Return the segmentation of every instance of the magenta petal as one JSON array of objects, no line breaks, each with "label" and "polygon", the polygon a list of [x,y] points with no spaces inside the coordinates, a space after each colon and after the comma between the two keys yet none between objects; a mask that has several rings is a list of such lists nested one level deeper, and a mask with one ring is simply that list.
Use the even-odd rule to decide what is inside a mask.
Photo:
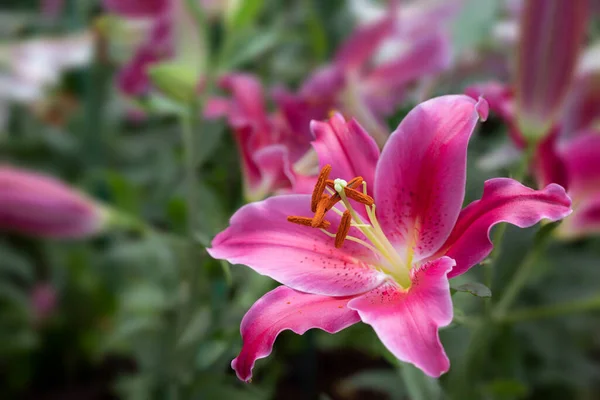
[{"label": "magenta petal", "polygon": [[312,121],[310,127],[316,139],[312,144],[318,155],[320,167],[329,164],[333,167],[330,175],[332,179],[338,178],[349,180],[357,176],[362,176],[368,185],[373,185],[376,165],[379,157],[379,148],[371,136],[353,119],[347,122],[341,114],[335,113],[327,122]]},{"label": "magenta petal", "polygon": [[270,145],[257,150],[253,155],[253,161],[257,168],[260,174],[260,181],[247,182],[250,186],[246,186],[246,198],[250,200],[260,200],[264,198],[269,194],[281,189],[290,187],[293,179],[289,157],[289,151],[284,145]]},{"label": "magenta petal", "polygon": [[465,93],[475,99],[482,97],[488,102],[491,111],[497,114],[509,127],[509,134],[511,138],[518,147],[522,148],[526,146],[526,141],[519,131],[516,125],[516,120],[513,90],[508,86],[498,82],[493,81],[485,83],[473,85],[465,89]]},{"label": "magenta petal", "polygon": [[518,109],[518,122],[521,132],[527,137],[539,137],[545,135],[551,127],[564,100],[572,80],[580,49],[585,38],[589,11],[587,0],[564,1],[560,0],[527,0],[521,22],[521,35],[518,58],[516,90]]},{"label": "magenta petal", "polygon": [[448,40],[447,35],[442,32],[438,32],[437,34],[428,36],[421,39],[411,40],[408,44],[409,48],[393,59],[386,62],[372,70],[365,78],[364,84],[369,87],[371,91],[387,92],[395,90],[422,77],[439,72],[448,67],[450,63],[450,44]]},{"label": "magenta petal", "polygon": [[561,186],[554,184],[549,185],[542,190],[531,189],[512,179],[506,178],[496,178],[485,182],[482,198],[469,204],[461,213],[452,233],[438,254],[444,254],[456,260],[456,265],[448,275],[449,279],[460,275],[484,259],[493,250],[493,245],[489,238],[491,228],[498,223],[507,222],[522,228],[530,227],[543,219],[554,221],[560,220],[571,213],[571,201]]},{"label": "magenta petal", "polygon": [[230,107],[230,112],[229,117],[231,125],[236,126],[248,124],[254,125],[258,130],[267,130],[268,123],[268,119],[264,105],[264,97],[261,83],[253,76],[246,74],[230,74],[220,79],[219,83],[222,88],[232,92],[233,98]]},{"label": "magenta petal", "polygon": [[129,18],[152,17],[158,16],[161,12],[165,12],[169,4],[170,0],[103,0],[103,6],[109,11]]},{"label": "magenta petal", "polygon": [[[217,235],[208,251],[214,258],[223,259],[235,264],[245,264],[259,273],[270,277],[285,285],[304,292],[334,296],[352,295],[368,291],[379,285],[385,279],[385,275],[369,267],[365,261],[373,261],[372,253],[366,248],[358,244],[347,240],[340,249],[334,248],[334,240],[319,230],[287,222],[287,215],[312,216],[310,208],[310,195],[283,195],[272,197],[264,201],[246,205],[236,212],[231,219],[229,228]],[[340,217],[334,213],[328,213],[327,218],[335,229],[339,225]],[[361,236],[354,227],[349,233],[354,236]]]},{"label": "magenta petal", "polygon": [[567,176],[569,183],[568,191],[575,202],[588,196],[596,193],[600,193],[600,134],[596,131],[587,131],[577,135],[577,137],[561,148],[560,152],[561,156],[565,163]]},{"label": "magenta petal", "polygon": [[373,54],[386,38],[393,34],[395,29],[395,19],[391,13],[390,16],[386,17],[367,26],[357,29],[345,42],[337,52],[334,58],[334,64],[345,70],[361,67]]},{"label": "magenta petal", "polygon": [[249,381],[252,376],[252,370],[257,359],[264,358],[270,354],[275,340],[279,333],[285,330],[291,330],[297,334],[303,334],[309,329],[318,328],[330,333],[335,333],[360,321],[357,313],[346,307],[350,298],[339,298],[302,293],[281,285],[265,295],[254,304],[243,318],[241,326],[241,333],[243,341],[243,346],[239,355],[232,361],[231,365],[240,380]]},{"label": "magenta petal", "polygon": [[449,370],[450,364],[438,336],[438,329],[449,324],[453,317],[453,311],[447,275],[454,265],[454,261],[446,256],[412,269],[412,285],[407,293],[390,284],[386,284],[350,301],[348,307],[357,311],[362,321],[372,326],[383,344],[400,360],[411,363],[430,376],[437,377]]},{"label": "magenta petal", "polygon": [[559,142],[563,143],[592,127],[594,123],[600,119],[600,73],[588,73],[576,79],[567,98],[561,122],[561,130]]},{"label": "magenta petal", "polygon": [[539,142],[533,160],[533,173],[536,179],[538,187],[544,187],[551,183],[555,183],[562,186],[569,191],[569,184],[565,164],[557,149],[558,130],[554,129],[550,134]]},{"label": "magenta petal", "polygon": [[600,191],[588,196],[577,204],[573,214],[566,218],[560,226],[558,230],[559,235],[565,238],[573,239],[592,234],[596,234],[600,233]]},{"label": "magenta petal", "polygon": [[393,243],[408,248],[413,248],[418,260],[429,256],[438,250],[450,233],[460,211],[465,193],[467,144],[478,119],[487,117],[487,103],[483,100],[476,101],[465,95],[449,95],[432,99],[417,106],[408,114],[391,136],[384,148],[376,170],[374,197],[377,205],[377,216],[384,231]]}]

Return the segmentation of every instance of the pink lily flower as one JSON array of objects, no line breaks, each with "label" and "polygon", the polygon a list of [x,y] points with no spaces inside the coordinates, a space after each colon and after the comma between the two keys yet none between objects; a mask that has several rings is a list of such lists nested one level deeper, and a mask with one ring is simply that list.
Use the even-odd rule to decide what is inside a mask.
[{"label": "pink lily flower", "polygon": [[0,166],[0,230],[14,232],[38,237],[55,238],[79,238],[91,236],[101,231],[108,221],[109,215],[106,209],[87,197],[53,178],[47,176],[8,166]]},{"label": "pink lily flower", "polygon": [[148,72],[149,67],[155,63],[169,59],[174,55],[173,34],[173,29],[170,16],[170,0],[103,0],[103,6],[110,12],[127,19],[138,20],[146,20],[150,23],[147,36],[143,42],[139,45],[130,61],[118,72],[117,83],[119,88],[126,96],[139,96],[146,95],[151,88],[151,84]]},{"label": "pink lily flower", "polygon": [[[391,135],[381,154],[375,142],[355,120],[346,121],[339,113],[326,122],[313,122],[311,126],[316,138],[314,145],[323,168],[312,195],[283,195],[247,205],[234,214],[227,229],[216,236],[208,252],[215,258],[246,265],[261,274],[271,277],[283,285],[260,298],[246,314],[241,325],[243,348],[231,365],[241,380],[250,381],[255,360],[269,356],[276,336],[287,328],[299,334],[316,327],[333,334],[360,321],[371,325],[383,344],[399,359],[413,364],[430,376],[437,377],[446,372],[450,366],[437,331],[452,322],[453,313],[448,280],[462,274],[484,259],[493,248],[488,234],[495,223],[506,222],[522,227],[530,227],[545,218],[554,221],[570,214],[570,199],[556,183],[537,191],[508,178],[491,179],[485,183],[482,198],[461,209],[465,191],[467,145],[477,121],[487,117],[487,102],[460,95],[449,95],[428,100],[414,108]],[[331,196],[324,193],[325,186],[331,189]]]},{"label": "pink lily flower", "polygon": [[[283,112],[292,114],[288,119],[301,119],[306,127],[311,119],[324,119],[332,109],[340,109],[350,115],[354,115],[374,136],[380,146],[384,145],[387,135],[383,117],[391,115],[405,98],[410,85],[423,78],[435,75],[450,66],[450,45],[444,24],[459,6],[456,1],[449,6],[440,2],[426,11],[399,7],[393,0],[387,12],[368,24],[360,27],[342,44],[334,56],[331,64],[323,66],[310,76],[295,95],[280,88],[276,94],[278,102],[287,104]],[[298,110],[304,111],[300,116]]]},{"label": "pink lily flower", "polygon": [[[185,1],[175,0],[103,0],[104,7],[111,12],[131,21],[149,21],[149,28],[146,37],[136,50],[133,57],[129,61],[120,71],[117,79],[119,87],[124,94],[135,97],[146,95],[152,87],[149,75],[149,68],[154,64],[174,59],[189,65],[193,68],[199,70],[202,56],[202,50],[201,45],[198,41],[198,33],[194,21],[187,11]],[[201,4],[201,0],[196,0]]]},{"label": "pink lily flower", "polygon": [[[300,180],[312,183],[314,178],[294,172],[293,165],[302,159],[310,148],[311,134],[298,128],[287,121],[281,113],[267,114],[261,83],[253,76],[245,74],[231,74],[220,79],[220,87],[232,93],[232,99],[224,99],[212,98],[207,104],[205,115],[210,118],[226,116],[233,131],[241,158],[245,198],[251,201],[261,200],[271,193],[295,190],[302,190]],[[311,191],[311,187],[305,191]]]},{"label": "pink lily flower", "polygon": [[[561,13],[563,2],[541,2],[531,0],[526,5],[523,19],[525,27],[521,29],[522,38],[519,67],[521,71],[514,88],[495,82],[472,86],[465,91],[474,98],[482,95],[488,99],[491,109],[508,124],[510,136],[517,148],[524,149],[531,136],[522,129],[531,129],[545,136],[540,139],[538,133],[533,165],[532,171],[540,187],[552,182],[564,186],[573,200],[574,213],[559,228],[557,233],[564,238],[573,238],[600,232],[600,143],[598,139],[600,130],[600,66],[589,60],[597,60],[597,49],[593,47],[580,57],[579,44],[585,31],[585,18],[588,12],[585,1],[575,1]],[[545,45],[552,54],[561,54],[561,62],[549,62],[543,56],[550,53],[536,52]],[[545,83],[534,84],[525,81],[520,77],[533,74],[537,70]],[[561,29],[577,25],[576,29],[564,34]],[[538,43],[535,38],[541,35],[544,39]],[[557,27],[553,18],[562,20]],[[574,67],[579,61],[579,68]]]}]

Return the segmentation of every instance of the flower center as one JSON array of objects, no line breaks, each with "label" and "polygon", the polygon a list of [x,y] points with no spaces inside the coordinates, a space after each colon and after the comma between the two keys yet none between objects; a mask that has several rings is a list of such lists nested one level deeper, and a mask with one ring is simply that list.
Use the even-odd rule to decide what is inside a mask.
[{"label": "flower center", "polygon": [[[341,248],[345,240],[349,240],[368,248],[375,256],[376,262],[369,264],[374,268],[389,275],[403,288],[407,289],[411,286],[410,271],[411,263],[404,261],[385,235],[376,217],[376,208],[373,198],[367,194],[367,184],[362,177],[356,177],[348,182],[342,179],[328,180],[331,169],[327,164],[321,171],[311,198],[311,210],[315,213],[313,218],[293,216],[287,217],[290,222],[319,229],[326,235],[335,239],[335,248]],[[325,221],[325,214],[330,211],[334,212],[342,217],[336,233],[332,233],[327,230],[330,225],[329,221]],[[356,212],[349,199],[351,199],[365,207],[367,217],[366,219]],[[349,235],[351,226],[355,228],[363,235],[365,239]],[[325,194],[327,190],[330,195]]]}]

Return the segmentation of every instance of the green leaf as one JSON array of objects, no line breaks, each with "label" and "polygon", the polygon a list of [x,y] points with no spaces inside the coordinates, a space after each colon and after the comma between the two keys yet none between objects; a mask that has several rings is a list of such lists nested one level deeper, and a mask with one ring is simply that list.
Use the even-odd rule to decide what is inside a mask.
[{"label": "green leaf", "polygon": [[227,70],[236,68],[245,63],[256,59],[266,52],[274,47],[280,37],[281,33],[277,30],[269,30],[265,32],[262,31],[252,34],[240,36],[239,43],[236,43],[235,47],[235,51],[232,51],[231,57],[227,57],[224,61],[221,67]]},{"label": "green leaf", "polygon": [[380,392],[386,395],[391,400],[402,400],[405,396],[406,392],[401,380],[399,380],[396,372],[392,370],[369,370],[357,373],[342,381],[340,385],[340,391],[349,395],[346,397],[352,397],[353,392],[357,392],[360,390],[366,390]]},{"label": "green leaf", "polygon": [[196,95],[198,79],[198,73],[196,69],[189,65],[183,63],[171,62],[165,62],[152,65],[149,70],[149,75],[154,85],[159,89],[167,96],[171,99],[183,103],[190,103]]},{"label": "green leaf", "polygon": [[185,347],[199,341],[207,332],[211,323],[211,312],[208,307],[204,307],[196,312],[182,334],[177,344],[178,347]]},{"label": "green leaf", "polygon": [[481,283],[475,282],[471,282],[463,284],[456,286],[452,286],[450,291],[459,292],[464,292],[472,294],[474,296],[485,298],[488,298],[492,296],[492,292],[488,287]]},{"label": "green leaf", "polygon": [[196,364],[197,368],[201,370],[205,369],[209,367],[213,364],[227,351],[229,347],[228,343],[222,340],[213,340],[202,343],[198,351],[196,358]]},{"label": "green leaf", "polygon": [[512,379],[499,379],[493,381],[484,387],[484,392],[491,394],[495,399],[517,399],[526,397],[529,391],[526,385],[519,381]]},{"label": "green leaf", "polygon": [[226,18],[227,25],[230,30],[234,29],[238,30],[247,26],[257,17],[264,5],[264,0],[237,0],[228,8],[228,12]]},{"label": "green leaf", "polygon": [[400,371],[402,376],[411,400],[436,400],[441,399],[443,394],[441,386],[437,380],[427,376],[419,369],[410,364],[404,363],[400,366]]}]

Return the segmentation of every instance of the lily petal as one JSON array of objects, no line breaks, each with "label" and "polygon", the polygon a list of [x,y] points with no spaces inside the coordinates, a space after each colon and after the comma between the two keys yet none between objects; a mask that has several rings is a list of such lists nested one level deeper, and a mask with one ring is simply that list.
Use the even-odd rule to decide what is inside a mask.
[{"label": "lily petal", "polygon": [[538,186],[538,187],[544,187],[552,182],[560,185],[569,190],[568,178],[565,164],[557,149],[558,131],[556,128],[549,135],[541,140],[536,148],[532,167]]},{"label": "lily petal", "polygon": [[559,151],[565,163],[569,184],[568,191],[575,201],[600,192],[600,133],[596,131],[586,131],[578,135]]},{"label": "lily petal", "polygon": [[[230,222],[230,227],[216,236],[212,243],[212,248],[206,249],[212,257],[246,265],[258,272],[294,289],[309,293],[333,296],[346,296],[365,292],[374,288],[383,282],[385,275],[369,267],[366,262],[373,261],[373,255],[366,247],[347,240],[340,249],[335,248],[333,240],[318,229],[293,224],[287,221],[287,216],[293,215],[304,216],[312,216],[310,208],[310,195],[281,195],[259,202],[246,205],[236,212]],[[328,213],[327,218],[335,228],[339,225],[340,217],[334,213]],[[362,237],[356,228],[351,228],[350,234],[357,237]]]},{"label": "lily petal", "polygon": [[155,17],[168,8],[169,0],[103,0],[103,6],[111,12],[129,18],[140,18]]},{"label": "lily petal", "polygon": [[345,70],[352,69],[362,66],[373,54],[382,43],[386,39],[395,32],[395,16],[392,14],[378,21],[357,29],[345,42],[338,51],[334,57],[334,61],[336,65]]},{"label": "lily petal", "polygon": [[542,190],[536,190],[529,188],[510,178],[497,178],[485,181],[482,199],[473,202],[463,209],[450,236],[438,254],[443,254],[456,260],[456,265],[447,276],[452,278],[462,274],[485,258],[493,250],[493,245],[489,237],[492,227],[501,222],[507,222],[522,228],[530,227],[544,219],[555,221],[562,219],[571,213],[571,201],[561,186],[552,183]]},{"label": "lily petal", "polygon": [[454,265],[454,261],[446,256],[412,269],[412,285],[408,292],[402,291],[392,284],[385,284],[349,302],[347,307],[357,311],[362,321],[372,326],[383,344],[399,359],[413,364],[432,377],[438,377],[449,369],[450,364],[438,336],[438,329],[449,324],[453,317],[453,312],[447,275]]},{"label": "lily petal", "polygon": [[393,243],[406,249],[413,249],[418,261],[436,252],[448,237],[457,218],[464,198],[466,175],[466,154],[468,141],[479,118],[486,119],[488,110],[486,100],[476,101],[465,95],[448,95],[429,100],[414,108],[405,118],[392,135],[384,148],[376,170],[374,197],[377,203],[377,215],[382,228]]},{"label": "lily petal", "polygon": [[220,87],[226,90],[231,91],[233,95],[233,99],[231,103],[229,117],[231,125],[236,126],[248,124],[255,125],[260,131],[267,131],[268,119],[264,105],[264,96],[261,84],[254,76],[247,74],[230,74],[221,78],[219,82]]},{"label": "lily petal", "polygon": [[560,137],[559,141],[561,144],[568,141],[576,136],[580,133],[584,132],[600,122],[600,72],[586,74],[577,78],[574,83],[565,104],[564,117],[562,120]]},{"label": "lily petal", "polygon": [[548,133],[564,101],[573,77],[581,46],[585,38],[589,11],[587,0],[578,0],[566,2],[562,0],[528,0],[525,4],[521,22],[521,37],[517,60],[517,77],[516,84],[518,123],[523,136],[538,138]]},{"label": "lily petal", "polygon": [[476,84],[466,88],[464,93],[475,99],[481,97],[485,98],[489,105],[491,111],[498,115],[509,127],[509,135],[517,147],[522,148],[526,147],[527,142],[520,132],[516,122],[514,94],[512,88],[499,82],[492,81],[486,83]]},{"label": "lily petal", "polygon": [[587,197],[577,204],[575,212],[564,220],[564,222],[559,226],[558,231],[559,236],[566,239],[573,239],[592,234],[596,234],[600,233],[600,191]]},{"label": "lily petal", "polygon": [[280,286],[265,295],[254,304],[243,318],[240,329],[243,341],[243,346],[239,355],[232,361],[231,365],[240,380],[249,381],[252,376],[252,370],[257,359],[264,358],[270,354],[275,340],[279,333],[285,330],[291,330],[297,334],[303,335],[309,329],[318,328],[330,333],[335,333],[360,321],[357,313],[346,307],[349,299],[316,295],[299,292],[284,286]]},{"label": "lily petal", "polygon": [[329,164],[333,167],[330,175],[333,179],[338,178],[349,180],[357,176],[362,176],[368,184],[373,184],[374,180],[376,164],[380,154],[378,146],[371,136],[365,131],[354,118],[347,122],[341,114],[335,113],[328,121],[324,122],[312,120],[310,126],[311,130],[316,138],[312,144],[318,155],[320,167]]},{"label": "lily petal", "polygon": [[399,54],[373,69],[365,78],[364,84],[370,89],[369,92],[388,92],[397,90],[407,84],[421,77],[438,72],[448,67],[450,63],[450,45],[447,35],[442,32],[419,39],[412,40],[406,45],[409,47]]}]

